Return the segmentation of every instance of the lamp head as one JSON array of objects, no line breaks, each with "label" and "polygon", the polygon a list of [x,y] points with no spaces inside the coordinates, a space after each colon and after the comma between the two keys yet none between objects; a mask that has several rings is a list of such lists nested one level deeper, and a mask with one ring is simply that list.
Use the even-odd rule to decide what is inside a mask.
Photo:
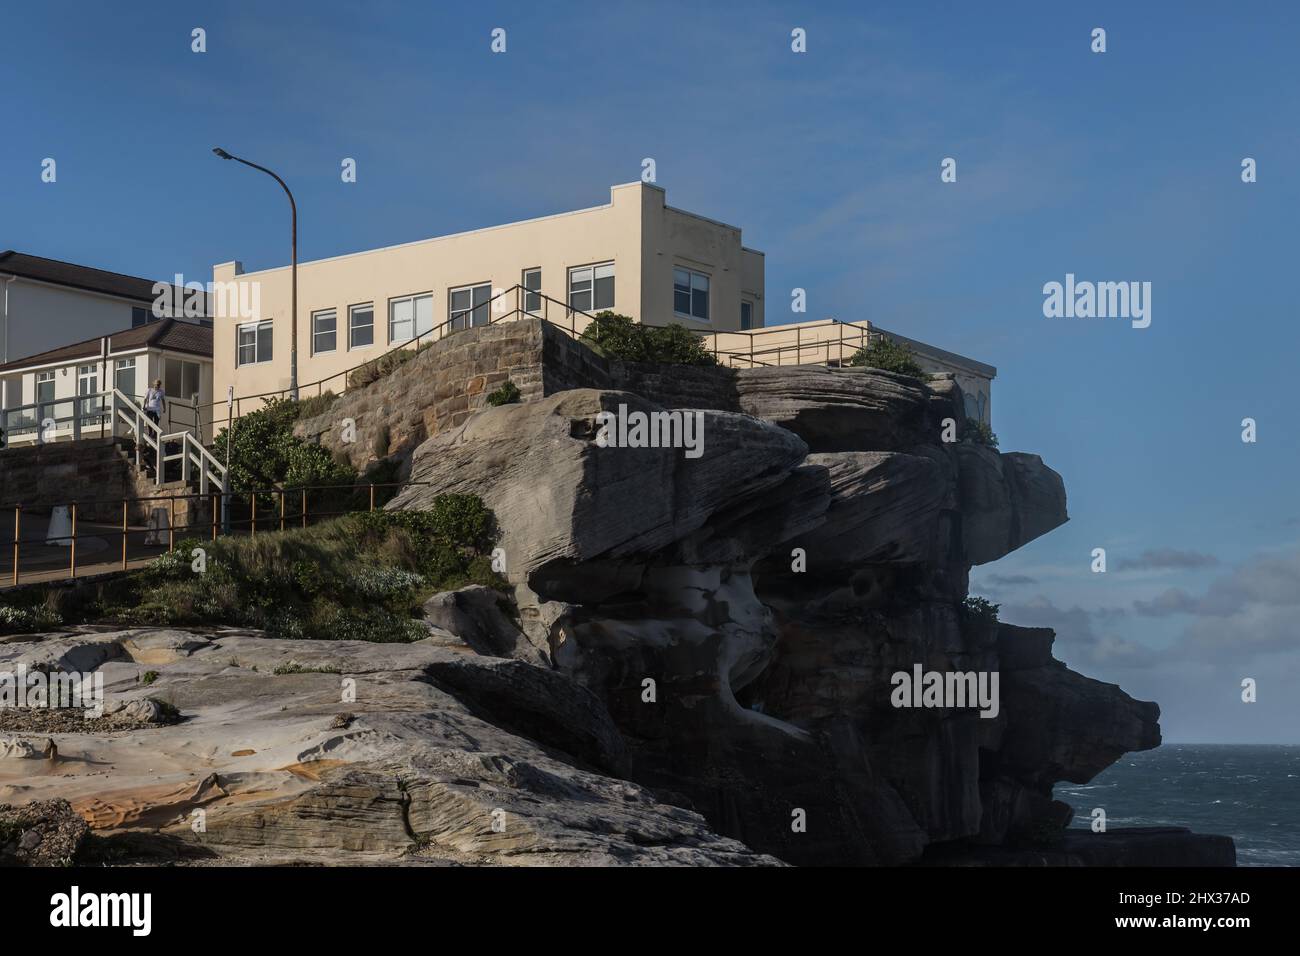
[{"label": "lamp head", "polygon": [[212,151],[216,155],[222,159],[229,160],[233,158],[227,151],[219,147],[214,147]]}]

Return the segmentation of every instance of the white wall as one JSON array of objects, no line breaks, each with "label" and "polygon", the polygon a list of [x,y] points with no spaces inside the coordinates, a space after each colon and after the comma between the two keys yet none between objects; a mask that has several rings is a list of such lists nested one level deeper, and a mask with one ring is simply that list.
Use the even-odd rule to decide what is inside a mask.
[{"label": "white wall", "polygon": [[[143,303],[18,278],[8,285],[8,342],[4,342],[5,332],[4,314],[0,310],[0,363],[15,361],[40,352],[131,328],[133,308]],[[3,309],[3,292],[6,278],[0,273],[0,309]]]}]

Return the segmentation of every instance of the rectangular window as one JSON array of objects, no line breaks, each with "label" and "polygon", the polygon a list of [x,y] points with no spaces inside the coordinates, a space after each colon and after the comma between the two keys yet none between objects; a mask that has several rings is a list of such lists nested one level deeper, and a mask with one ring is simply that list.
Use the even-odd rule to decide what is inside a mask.
[{"label": "rectangular window", "polygon": [[[78,367],[78,396],[92,396],[99,392],[99,371],[97,365],[84,365]],[[96,414],[104,409],[102,399],[92,398],[84,398],[79,403],[79,415],[87,416]]]},{"label": "rectangular window", "polygon": [[674,314],[682,316],[709,322],[709,276],[682,268],[673,268],[674,290]]},{"label": "rectangular window", "polygon": [[182,391],[182,362],[167,357],[163,362],[163,390],[169,400],[184,397]]},{"label": "rectangular window", "polygon": [[114,387],[124,395],[131,398],[138,398],[135,387],[136,360],[134,358],[117,360],[115,364]]},{"label": "rectangular window", "polygon": [[390,299],[389,336],[389,344],[398,344],[407,342],[432,330],[432,294],[424,294]]},{"label": "rectangular window", "polygon": [[524,301],[524,311],[530,314],[538,314],[542,311],[541,304],[541,269],[530,269],[523,272],[523,285],[525,290]]},{"label": "rectangular window", "polygon": [[372,302],[361,305],[357,305],[349,307],[349,349],[361,348],[372,345],[374,341],[374,310]]},{"label": "rectangular window", "polygon": [[753,328],[753,304],[743,300],[741,305],[740,330],[749,330]]},{"label": "rectangular window", "polygon": [[151,309],[140,307],[132,307],[132,327],[136,327],[144,325],[152,320]]},{"label": "rectangular window", "polygon": [[258,323],[250,323],[237,327],[237,366],[263,363],[271,361],[273,356],[273,324],[270,320]]},{"label": "rectangular window", "polygon": [[[36,379],[36,401],[40,406],[53,402],[55,397],[55,375],[53,371],[38,373]],[[42,409],[38,409],[42,415],[49,414]]]},{"label": "rectangular window", "polygon": [[201,391],[201,366],[194,362],[182,362],[182,388],[180,395],[187,400],[199,395]]},{"label": "rectangular window", "polygon": [[571,308],[587,312],[614,308],[615,282],[614,264],[610,262],[596,265],[569,269],[569,304]]},{"label": "rectangular window", "polygon": [[449,290],[450,327],[453,331],[474,326],[484,326],[490,324],[489,303],[492,297],[491,283],[484,283],[471,286],[465,286]]},{"label": "rectangular window", "polygon": [[334,309],[320,311],[312,314],[312,355],[336,351],[337,341],[337,315]]},{"label": "rectangular window", "polygon": [[198,363],[167,357],[164,361],[164,372],[163,376],[164,392],[168,398],[188,402],[200,392],[200,367]]}]

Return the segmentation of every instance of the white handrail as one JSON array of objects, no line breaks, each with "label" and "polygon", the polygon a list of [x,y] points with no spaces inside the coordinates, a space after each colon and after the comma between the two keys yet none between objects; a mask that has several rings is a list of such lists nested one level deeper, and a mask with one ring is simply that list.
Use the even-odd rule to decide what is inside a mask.
[{"label": "white handrail", "polygon": [[[189,482],[192,466],[198,466],[200,493],[207,494],[210,483],[224,493],[226,481],[226,468],[188,431],[163,434],[161,425],[153,421],[133,399],[114,388],[110,394],[112,433],[115,437],[118,419],[134,428],[137,439],[135,445],[136,467],[141,467],[141,445],[151,446],[155,457],[155,484],[162,485],[165,464],[169,461],[182,460],[182,479]],[[181,452],[168,455],[165,448],[169,442],[180,442]]]}]

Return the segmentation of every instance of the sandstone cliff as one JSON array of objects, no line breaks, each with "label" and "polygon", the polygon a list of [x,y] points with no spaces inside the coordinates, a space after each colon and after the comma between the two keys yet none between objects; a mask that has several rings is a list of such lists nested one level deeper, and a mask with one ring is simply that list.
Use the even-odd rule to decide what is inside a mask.
[{"label": "sandstone cliff", "polygon": [[[54,747],[18,748],[32,757],[0,760],[0,802],[45,801],[44,829],[18,826],[10,852],[36,859],[42,839],[66,857],[77,814],[127,855],[252,861],[675,865],[1232,863],[1231,841],[1176,832],[1062,836],[1070,809],[1051,796],[1056,781],[1087,782],[1124,753],[1159,745],[1158,707],[1071,671],[1052,657],[1053,632],[1001,623],[964,607],[970,567],[995,560],[1067,521],[1063,480],[1036,456],[943,439],[945,420],[964,421],[958,387],[863,369],[790,368],[742,371],[621,366],[534,322],[467,332],[446,355],[433,348],[382,381],[344,397],[328,415],[353,417],[366,440],[346,450],[360,466],[376,454],[394,453],[417,482],[388,506],[419,509],[444,492],[476,493],[494,511],[513,603],[482,587],[437,595],[424,607],[429,638],[410,645],[275,640],[239,629],[80,629],[0,643],[0,666],[101,671],[114,714],[140,717],[129,725],[52,733]],[[696,458],[675,447],[610,447],[596,441],[604,412],[656,414],[665,406],[699,415],[704,445]],[[895,674],[996,674],[996,707],[895,707]],[[482,408],[486,376],[514,375],[526,369],[525,404]],[[304,431],[330,442],[336,429],[323,418]],[[162,721],[147,696],[166,701],[181,717]]]},{"label": "sandstone cliff", "polygon": [[[486,410],[420,444],[411,457],[412,487],[389,507],[419,507],[439,492],[475,492],[495,511],[529,650],[601,699],[626,743],[630,778],[683,796],[719,830],[753,848],[795,863],[894,863],[919,860],[929,846],[955,842],[996,845],[1051,839],[1068,821],[1068,807],[1051,799],[1056,780],[1086,781],[1127,751],[1158,745],[1157,705],[1133,701],[1118,688],[1079,676],[1050,657],[1051,634],[974,618],[963,611],[969,567],[997,559],[1067,520],[1063,482],[1035,456],[940,440],[944,418],[961,420],[961,397],[951,381],[930,386],[877,370],[811,368],[746,370],[734,375],[740,412],[703,409],[704,453],[693,459],[678,448],[611,448],[595,443],[600,412],[659,410],[630,392],[573,389],[527,404]],[[1002,706],[993,720],[968,709],[901,709],[890,706],[891,675],[921,664],[926,671],[999,672]]]}]

